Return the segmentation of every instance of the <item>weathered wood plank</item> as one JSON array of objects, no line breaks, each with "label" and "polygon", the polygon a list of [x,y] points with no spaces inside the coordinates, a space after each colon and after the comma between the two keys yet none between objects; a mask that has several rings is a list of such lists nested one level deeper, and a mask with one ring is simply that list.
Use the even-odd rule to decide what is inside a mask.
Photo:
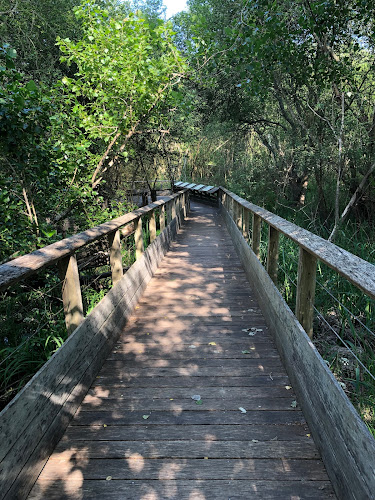
[{"label": "weathered wood plank", "polygon": [[[84,475],[87,480],[98,479],[105,479],[110,475],[113,480],[128,479],[156,479],[167,480],[206,479],[217,480],[225,477],[229,480],[247,480],[251,479],[266,480],[271,474],[276,479],[317,479],[326,480],[322,473],[318,471],[320,463],[314,460],[294,461],[293,459],[279,460],[226,459],[228,460],[196,458],[191,460],[167,459],[144,460],[137,455],[132,459],[115,460],[107,459],[90,459],[84,467]],[[54,464],[44,469],[40,477],[41,480],[53,480],[61,474],[68,476],[72,469],[73,464],[68,461]],[[136,459],[142,459],[141,466],[137,467]],[[75,452],[71,450],[70,457]]]},{"label": "weathered wood plank", "polygon": [[[131,401],[134,399],[141,401],[143,399],[155,401],[156,399],[170,400],[172,397],[174,401],[189,400],[191,403],[191,389],[179,387],[168,390],[164,388],[136,388],[116,387],[104,385],[91,388],[87,395],[87,398],[98,398],[103,401],[108,398],[113,399]],[[204,401],[209,403],[212,399],[217,400],[219,397],[224,403],[229,400],[244,398],[248,400],[254,400],[263,397],[270,399],[274,398],[278,399],[295,400],[295,394],[290,386],[260,387],[251,387],[251,390],[245,388],[235,387],[207,387],[199,386],[199,393]],[[85,399],[82,404],[87,400]]]},{"label": "weathered wood plank", "polygon": [[207,386],[218,387],[223,387],[227,386],[236,387],[247,387],[280,386],[289,385],[290,382],[288,377],[284,375],[275,375],[271,372],[270,374],[242,377],[170,377],[172,378],[164,377],[153,378],[151,377],[144,377],[128,378],[124,376],[120,380],[116,377],[103,377],[99,375],[93,383],[93,387],[104,384],[108,386],[137,387],[164,387],[168,388],[179,387],[187,387],[194,388]]},{"label": "weathered wood plank", "polygon": [[[196,424],[205,425],[217,424],[234,425],[265,424],[283,425],[296,424],[304,424],[305,420],[301,411],[297,410],[292,412],[284,410],[271,411],[263,412],[265,411],[250,410],[244,415],[240,410],[234,411],[208,411],[203,409],[199,412],[193,411],[176,412],[158,411],[151,412],[147,422],[159,425],[179,425]],[[81,412],[75,416],[71,423],[72,426],[89,425],[124,425],[141,424],[143,419],[144,410],[126,411],[119,413],[108,411],[87,411]]]},{"label": "weathered wood plank", "polygon": [[203,399],[202,394],[202,405],[197,405],[191,398],[191,396],[184,399],[174,398],[144,399],[127,399],[119,394],[116,399],[91,396],[86,396],[80,407],[80,411],[90,411],[94,410],[101,411],[115,410],[124,411],[132,411],[140,409],[146,413],[153,410],[162,411],[192,411],[213,410],[238,411],[239,406],[249,410],[264,411],[275,410],[296,411],[292,406],[294,400],[291,396],[282,398],[274,397],[248,397],[246,388],[238,399]]},{"label": "weathered wood plank", "polygon": [[[313,475],[313,480],[301,480],[297,470],[294,475],[295,480],[241,480],[240,487],[236,481],[194,479],[190,480],[178,480],[178,482],[174,479],[158,481],[153,480],[149,481],[145,480],[140,481],[128,480],[105,481],[99,480],[85,481],[83,485],[81,481],[72,479],[69,482],[69,500],[119,500],[138,500],[150,498],[178,498],[182,500],[194,500],[228,498],[232,500],[254,499],[269,500],[293,498],[302,498],[306,500],[325,500],[334,498],[330,483],[325,480],[318,480]],[[61,500],[61,484],[65,484],[64,480],[59,477],[54,480],[41,482],[31,495],[29,500],[37,500],[48,497],[49,500]],[[185,467],[181,464],[166,463],[160,465],[160,469],[179,469]],[[292,476],[292,471],[288,471],[288,476]],[[273,471],[276,477],[277,472]]]},{"label": "weathered wood plank", "polygon": [[[244,442],[240,441],[217,441],[187,442],[176,440],[163,441],[151,440],[146,442],[134,441],[81,441],[74,444],[74,452],[78,454],[83,453],[87,459],[116,459],[133,458],[137,454],[145,459],[177,458],[178,459],[204,457],[211,459],[298,459],[313,460],[319,459],[318,452],[311,438],[309,442],[299,440],[278,442],[273,440],[264,442],[256,440]],[[54,454],[49,461],[48,468],[55,467],[62,462],[59,454],[71,451],[71,445],[65,441],[59,443]]]}]

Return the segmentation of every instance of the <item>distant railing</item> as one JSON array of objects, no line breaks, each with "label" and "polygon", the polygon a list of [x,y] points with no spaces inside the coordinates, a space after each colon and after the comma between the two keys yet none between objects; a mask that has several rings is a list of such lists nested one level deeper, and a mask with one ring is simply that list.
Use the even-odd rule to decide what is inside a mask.
[{"label": "distant railing", "polygon": [[349,281],[372,299],[375,299],[375,266],[326,240],[266,210],[247,201],[224,188],[220,188],[220,196],[221,204],[230,215],[246,240],[249,240],[250,220],[250,213],[252,217],[251,247],[256,256],[260,258],[261,224],[263,220],[268,226],[267,272],[275,284],[277,284],[279,248],[279,234],[283,234],[299,245],[299,258],[295,315],[311,339],[313,332],[314,301],[316,282],[317,260],[319,260],[327,265]]}]

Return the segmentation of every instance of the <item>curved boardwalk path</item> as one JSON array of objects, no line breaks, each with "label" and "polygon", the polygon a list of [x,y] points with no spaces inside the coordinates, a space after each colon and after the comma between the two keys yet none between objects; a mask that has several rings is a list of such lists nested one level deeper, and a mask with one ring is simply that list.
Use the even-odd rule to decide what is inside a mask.
[{"label": "curved boardwalk path", "polygon": [[[106,362],[62,440],[42,472],[29,498],[68,499],[200,499],[325,499],[334,497],[331,486],[300,409],[294,407],[295,397],[272,340],[223,223],[216,209],[200,205],[192,205],[192,210],[178,237],[146,291],[115,349]],[[201,397],[201,405],[191,398],[197,395]]]}]

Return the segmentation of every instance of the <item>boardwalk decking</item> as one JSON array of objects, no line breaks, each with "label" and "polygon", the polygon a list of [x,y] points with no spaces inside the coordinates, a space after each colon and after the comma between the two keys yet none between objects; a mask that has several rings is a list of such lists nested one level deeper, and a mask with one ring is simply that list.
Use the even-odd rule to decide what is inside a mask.
[{"label": "boardwalk decking", "polygon": [[[295,404],[295,396],[265,323],[221,219],[216,209],[195,204],[176,241],[152,280],[113,352],[107,360],[63,438],[46,465],[28,499],[187,499],[321,499],[334,498],[333,491],[301,411]],[[200,394],[201,405],[191,398]]]}]

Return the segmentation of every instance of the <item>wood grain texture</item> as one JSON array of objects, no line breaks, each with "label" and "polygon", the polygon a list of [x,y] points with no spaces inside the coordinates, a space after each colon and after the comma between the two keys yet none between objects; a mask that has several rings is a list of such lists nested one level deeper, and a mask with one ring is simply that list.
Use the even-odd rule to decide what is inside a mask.
[{"label": "wood grain texture", "polygon": [[327,471],[339,498],[352,499],[372,498],[375,490],[375,441],[307,335],[285,302],[270,278],[228,215],[223,211],[226,223],[249,280],[254,284],[254,288],[269,326],[274,335],[275,341],[290,378],[300,404],[324,461]]},{"label": "wood grain texture", "polygon": [[[217,210],[206,206],[193,205],[192,217],[188,217],[162,264],[157,270],[113,349],[43,471],[31,493],[30,498],[63,498],[67,493],[87,498],[142,499],[150,492],[152,498],[252,498],[259,493],[259,498],[333,498],[333,492],[300,408],[294,406],[295,394],[278,356],[271,336],[249,285],[241,276],[241,266]],[[221,259],[220,269],[216,269],[216,253]],[[201,396],[201,405],[191,398],[195,395]],[[132,482],[139,484],[138,490],[131,486]],[[110,490],[112,482],[119,487]]]},{"label": "wood grain texture", "polygon": [[93,381],[103,362],[113,347],[125,323],[155,271],[176,233],[176,220],[174,220],[147,249],[142,256],[81,324],[63,345],[1,413],[0,428],[2,439],[0,445],[0,458],[1,462],[0,479],[2,484],[1,499],[25,498],[46,460],[68,424]]}]

